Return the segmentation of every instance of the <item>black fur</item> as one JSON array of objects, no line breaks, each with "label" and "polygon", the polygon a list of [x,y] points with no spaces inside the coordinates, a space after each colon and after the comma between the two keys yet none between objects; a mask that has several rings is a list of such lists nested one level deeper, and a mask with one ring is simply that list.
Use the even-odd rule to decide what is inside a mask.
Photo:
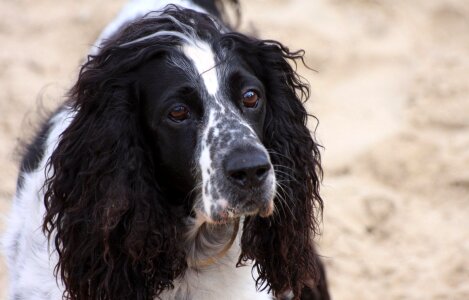
[{"label": "black fur", "polygon": [[242,240],[243,252],[240,263],[249,259],[253,260],[260,275],[257,281],[259,285],[271,290],[277,295],[291,289],[296,295],[300,295],[302,288],[306,285],[319,279],[317,259],[313,244],[314,233],[318,231],[318,218],[323,206],[319,191],[320,179],[322,175],[319,150],[306,125],[308,115],[300,99],[309,97],[309,89],[287,61],[291,60],[302,59],[303,52],[291,52],[277,41],[262,41],[248,38],[239,34],[230,34],[224,37],[245,59],[265,85],[269,101],[264,129],[264,146],[268,149],[273,165],[277,169],[276,176],[281,186],[275,201],[278,213],[269,218],[251,217],[246,219]]},{"label": "black fur", "polygon": [[32,143],[30,143],[27,147],[20,166],[20,172],[29,172],[38,168],[39,163],[43,157],[45,149],[47,136],[48,136],[51,125],[50,122],[46,122],[41,128],[39,132],[35,137]]},{"label": "black fur", "polygon": [[[48,167],[52,172],[46,183],[45,205],[47,210],[43,228],[53,240],[60,259],[55,270],[67,288],[64,295],[67,299],[150,299],[171,288],[174,280],[183,274],[187,267],[184,250],[181,243],[183,232],[182,220],[189,215],[191,197],[168,186],[161,177],[166,177],[165,166],[171,162],[161,160],[161,155],[153,143],[161,142],[145,116],[145,99],[142,87],[144,67],[174,52],[180,41],[173,37],[157,38],[126,46],[122,45],[161,30],[181,30],[169,20],[148,18],[133,23],[109,41],[96,56],[91,56],[82,68],[77,82],[70,93],[68,104],[77,111],[70,126],[63,132],[61,140],[51,157]],[[259,288],[267,288],[277,297],[291,289],[299,300],[303,289],[314,290],[322,283],[319,261],[313,245],[313,238],[318,229],[322,206],[319,188],[322,172],[318,147],[306,125],[308,115],[302,103],[309,95],[309,89],[290,64],[302,59],[303,52],[291,52],[279,42],[254,39],[238,33],[221,34],[211,19],[205,15],[172,7],[164,12],[189,25],[191,19],[196,20],[195,29],[198,36],[211,44],[214,49],[225,49],[240,59],[263,84],[266,95],[265,120],[259,130],[265,147],[269,152],[280,187],[275,202],[278,211],[266,219],[256,216],[247,217],[243,227],[241,264],[251,259],[260,276],[256,280]],[[178,182],[177,175],[169,177],[171,182]],[[155,72],[160,72],[158,63],[154,63]],[[181,199],[186,209],[178,209]],[[328,290],[322,292],[324,300]]]},{"label": "black fur", "polygon": [[38,168],[40,162],[44,155],[46,144],[46,140],[51,126],[50,122],[45,122],[40,128],[39,132],[35,136],[34,140],[25,147],[24,153],[22,156],[19,173],[17,181],[17,190],[21,190],[23,187],[23,183],[24,179],[23,177],[24,173],[30,172]]}]

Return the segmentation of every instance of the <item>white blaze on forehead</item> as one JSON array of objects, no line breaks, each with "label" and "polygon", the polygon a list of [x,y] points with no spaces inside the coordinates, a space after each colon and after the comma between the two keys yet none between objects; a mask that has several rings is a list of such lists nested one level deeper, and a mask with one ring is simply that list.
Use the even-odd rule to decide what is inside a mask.
[{"label": "white blaze on forehead", "polygon": [[215,58],[214,54],[211,48],[207,43],[198,41],[197,43],[193,44],[187,44],[183,46],[183,51],[186,56],[193,62],[197,72],[201,75],[202,78],[208,93],[213,96],[218,91],[219,85],[215,65],[216,65]]}]

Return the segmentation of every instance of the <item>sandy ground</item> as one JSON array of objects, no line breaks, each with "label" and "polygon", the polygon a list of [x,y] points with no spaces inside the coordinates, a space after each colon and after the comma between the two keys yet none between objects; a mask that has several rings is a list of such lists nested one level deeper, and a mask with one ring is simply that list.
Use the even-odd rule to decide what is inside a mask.
[{"label": "sandy ground", "polygon": [[[331,291],[335,299],[469,299],[469,2],[465,0],[255,0],[244,0],[244,28],[256,28],[262,37],[280,40],[294,49],[306,49],[306,62],[318,72],[301,69],[302,74],[311,82],[313,94],[307,108],[319,118],[318,138],[325,147],[323,153],[325,172],[323,191],[325,202],[323,234],[318,243],[327,266]],[[15,154],[19,137],[30,136],[33,129],[40,101],[44,107],[52,108],[62,101],[62,96],[74,80],[79,65],[91,44],[104,26],[118,10],[124,1],[64,1],[44,0],[40,1],[12,0],[0,3],[0,215],[8,210],[15,185],[18,159]],[[0,299],[5,299],[7,279],[5,267],[0,258]]]}]

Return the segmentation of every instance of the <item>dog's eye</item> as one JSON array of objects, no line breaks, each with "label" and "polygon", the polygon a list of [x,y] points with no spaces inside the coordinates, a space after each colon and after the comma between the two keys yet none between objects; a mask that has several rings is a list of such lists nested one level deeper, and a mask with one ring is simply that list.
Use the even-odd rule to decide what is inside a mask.
[{"label": "dog's eye", "polygon": [[189,118],[190,118],[190,112],[187,106],[183,105],[179,105],[175,107],[169,112],[169,117],[172,121],[177,122],[181,122]]},{"label": "dog's eye", "polygon": [[243,94],[242,97],[243,98],[242,101],[244,106],[250,108],[255,108],[257,105],[259,101],[259,97],[260,98],[257,92],[253,90],[249,90]]}]

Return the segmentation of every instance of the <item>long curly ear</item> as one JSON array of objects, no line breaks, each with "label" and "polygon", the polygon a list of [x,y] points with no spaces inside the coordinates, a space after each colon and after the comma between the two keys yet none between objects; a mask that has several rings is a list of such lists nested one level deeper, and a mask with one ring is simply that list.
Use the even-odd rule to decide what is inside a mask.
[{"label": "long curly ear", "polygon": [[147,146],[139,115],[138,99],[132,91],[132,77],[128,70],[138,61],[128,62],[124,56],[112,55],[112,49],[89,59],[81,71],[78,81],[71,93],[71,106],[76,112],[70,125],[63,133],[48,165],[50,175],[47,180],[45,197],[46,213],[43,229],[54,242],[59,258],[56,269],[66,288],[64,295],[66,299],[150,299],[172,285],[173,279],[185,269],[184,254],[178,243],[176,219],[167,208],[157,185],[151,151]]},{"label": "long curly ear", "polygon": [[273,41],[251,41],[251,47],[246,47],[245,57],[255,57],[257,62],[251,58],[251,65],[266,87],[267,108],[264,131],[264,144],[270,154],[277,180],[277,195],[274,201],[276,209],[270,218],[252,217],[246,218],[242,239],[243,252],[239,263],[253,259],[259,275],[257,281],[258,287],[269,288],[276,296],[288,290],[293,290],[296,298],[300,298],[302,287],[314,285],[319,280],[318,259],[314,249],[313,238],[318,229],[318,220],[322,211],[322,201],[319,193],[319,189],[322,172],[319,149],[306,125],[308,116],[301,99],[307,99],[309,95],[308,85],[302,82],[299,76],[288,62],[303,58],[303,52],[291,52],[280,43]]}]

